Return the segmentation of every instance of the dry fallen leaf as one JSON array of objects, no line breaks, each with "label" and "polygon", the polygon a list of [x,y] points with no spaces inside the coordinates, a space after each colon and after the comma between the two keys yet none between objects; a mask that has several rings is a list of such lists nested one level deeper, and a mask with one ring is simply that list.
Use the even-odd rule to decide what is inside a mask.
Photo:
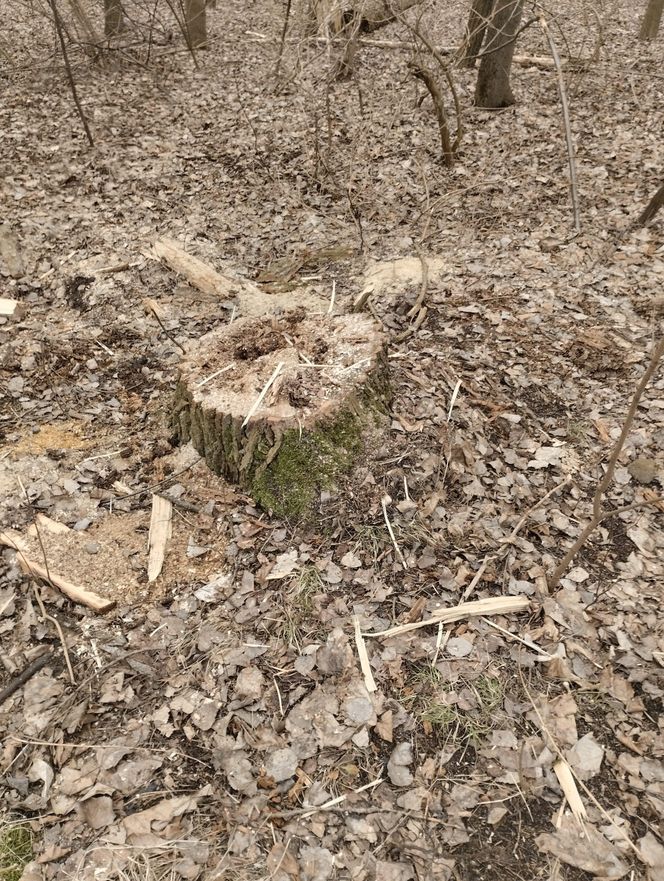
[{"label": "dry fallen leaf", "polygon": [[540,850],[557,858],[567,865],[573,866],[591,874],[602,881],[610,881],[624,877],[629,872],[629,865],[623,858],[621,851],[612,844],[587,821],[581,827],[571,814],[566,814],[561,819],[560,826],[552,833],[544,833],[536,837],[537,846]]}]

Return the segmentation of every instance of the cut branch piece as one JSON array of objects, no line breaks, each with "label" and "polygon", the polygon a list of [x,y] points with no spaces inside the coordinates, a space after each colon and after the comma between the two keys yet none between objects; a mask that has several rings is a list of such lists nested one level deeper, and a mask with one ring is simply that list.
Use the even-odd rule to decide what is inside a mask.
[{"label": "cut branch piece", "polygon": [[[207,263],[183,250],[178,243],[169,238],[161,238],[154,243],[153,249],[156,256],[175,272],[184,276],[191,285],[208,296],[220,301],[236,300],[239,314],[243,316],[257,316],[284,306],[283,302],[278,295],[272,295],[248,280],[239,278],[229,272],[220,273]],[[305,291],[289,291],[287,305],[291,307],[300,303],[309,307],[313,307],[319,304],[318,299]],[[320,300],[321,309],[324,301]]]},{"label": "cut branch piece", "polygon": [[236,279],[229,275],[219,273],[213,267],[182,249],[177,242],[169,238],[161,238],[154,243],[154,253],[170,268],[177,273],[182,275],[196,288],[206,294],[221,300],[237,298],[265,298],[263,292],[249,281]]},{"label": "cut branch piece", "polygon": [[364,434],[381,422],[389,396],[385,353],[386,337],[374,320],[360,314],[309,318],[301,308],[277,317],[245,318],[209,333],[193,346],[180,371],[173,417],[174,432],[182,442],[191,441],[213,471],[248,490],[262,507],[291,518],[306,517],[320,497],[320,491],[333,489],[364,448]]},{"label": "cut branch piece", "polygon": [[35,561],[31,560],[25,555],[24,546],[19,537],[15,538],[4,532],[0,534],[0,544],[16,550],[19,563],[25,573],[48,583],[59,590],[74,602],[87,606],[97,612],[103,613],[109,611],[115,607],[116,603],[69,582]]},{"label": "cut branch piece", "polygon": [[480,600],[461,604],[455,607],[440,610],[428,619],[417,622],[396,626],[383,631],[372,633],[364,633],[364,637],[381,637],[394,636],[427,626],[453,622],[470,617],[512,613],[522,611],[528,608],[530,602],[526,597],[514,596],[487,598]]},{"label": "cut branch piece", "polygon": [[152,498],[152,505],[148,544],[149,551],[148,562],[148,582],[153,582],[160,574],[163,566],[167,544],[171,536],[172,518],[172,505],[171,501],[161,496],[154,494]]}]

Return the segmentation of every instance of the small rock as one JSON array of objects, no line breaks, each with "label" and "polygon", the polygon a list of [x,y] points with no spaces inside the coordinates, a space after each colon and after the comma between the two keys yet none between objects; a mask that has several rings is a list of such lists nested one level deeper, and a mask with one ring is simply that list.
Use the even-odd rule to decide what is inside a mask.
[{"label": "small rock", "polygon": [[208,731],[213,725],[218,713],[220,706],[217,702],[209,698],[204,698],[191,715],[191,719],[194,725],[201,730]]},{"label": "small rock", "polygon": [[547,253],[551,253],[559,249],[561,243],[555,238],[551,236],[548,236],[541,239],[539,244],[542,252]]},{"label": "small rock", "polygon": [[627,469],[629,473],[638,483],[645,484],[651,483],[656,478],[658,471],[657,464],[654,459],[643,457],[639,457],[628,464]]},{"label": "small rock", "polygon": [[453,657],[460,658],[468,656],[472,652],[473,644],[468,640],[462,637],[454,637],[449,639],[445,650]]},{"label": "small rock", "polygon": [[305,845],[300,849],[299,860],[303,881],[327,881],[332,875],[334,867],[334,856],[327,848],[316,846]]},{"label": "small rock", "polygon": [[413,776],[408,766],[413,762],[413,752],[411,744],[407,742],[402,742],[395,747],[391,755],[387,765],[388,776],[393,784],[397,786],[409,786],[413,781]]},{"label": "small rock", "polygon": [[342,673],[354,663],[354,656],[347,635],[339,628],[335,628],[328,637],[326,645],[318,650],[316,656],[316,665],[320,672],[326,675],[337,675]]},{"label": "small rock", "polygon": [[235,691],[238,696],[253,699],[257,699],[263,695],[265,681],[262,672],[256,667],[249,666],[240,671],[237,677]]},{"label": "small rock", "polygon": [[85,543],[84,548],[85,552],[91,555],[94,555],[99,553],[101,549],[101,545],[97,542],[92,541]]},{"label": "small rock", "polygon": [[298,765],[298,758],[295,752],[289,748],[285,748],[276,751],[269,756],[265,765],[266,774],[272,778],[277,783],[287,780],[295,775]]},{"label": "small rock", "polygon": [[85,800],[79,807],[79,812],[81,817],[86,824],[95,830],[101,829],[113,823],[115,815],[111,796],[98,796]]}]

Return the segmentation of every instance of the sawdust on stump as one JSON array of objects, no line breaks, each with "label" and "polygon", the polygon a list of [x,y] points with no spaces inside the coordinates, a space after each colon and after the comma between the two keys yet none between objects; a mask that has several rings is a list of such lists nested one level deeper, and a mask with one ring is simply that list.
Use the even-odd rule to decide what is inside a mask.
[{"label": "sawdust on stump", "polygon": [[364,447],[364,436],[382,422],[388,398],[386,338],[378,323],[364,315],[308,316],[301,308],[280,315],[241,319],[200,339],[191,350],[180,372],[173,417],[174,431],[181,442],[191,441],[213,471],[249,491],[260,506],[288,518],[304,518],[313,510],[322,490],[335,488],[338,478],[349,470]]}]

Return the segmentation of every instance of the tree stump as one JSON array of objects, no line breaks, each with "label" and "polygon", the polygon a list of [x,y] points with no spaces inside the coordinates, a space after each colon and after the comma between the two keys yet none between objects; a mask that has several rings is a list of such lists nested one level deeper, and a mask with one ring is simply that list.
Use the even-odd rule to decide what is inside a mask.
[{"label": "tree stump", "polygon": [[243,318],[208,334],[195,343],[180,371],[172,424],[178,440],[191,442],[213,472],[246,489],[260,506],[288,519],[307,519],[319,500],[321,491],[333,489],[365,448],[365,436],[383,421],[389,397],[385,335],[374,319],[360,314],[308,316],[303,308],[276,315]]}]

